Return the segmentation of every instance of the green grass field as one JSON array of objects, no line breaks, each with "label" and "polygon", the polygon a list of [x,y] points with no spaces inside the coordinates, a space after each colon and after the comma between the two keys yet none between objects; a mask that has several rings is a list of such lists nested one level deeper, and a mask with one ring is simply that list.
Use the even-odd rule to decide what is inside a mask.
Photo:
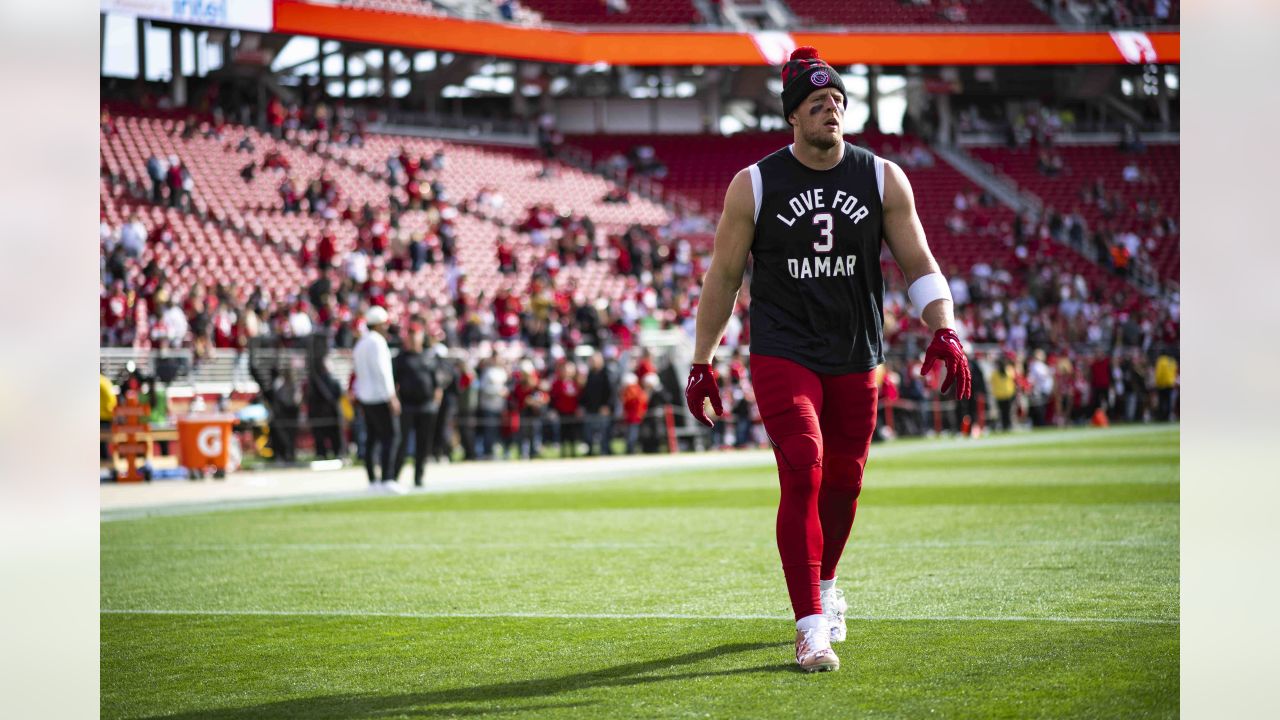
[{"label": "green grass field", "polygon": [[1179,683],[1178,430],[1166,427],[1143,431],[1048,433],[1003,447],[873,447],[858,517],[840,572],[852,615],[838,673],[803,675],[793,663],[793,627],[773,538],[777,491],[773,467],[691,474],[664,473],[658,457],[651,477],[506,490],[405,496],[108,522],[101,529],[101,705],[103,717],[374,719],[444,717],[884,717],[1121,718],[1177,716]]}]

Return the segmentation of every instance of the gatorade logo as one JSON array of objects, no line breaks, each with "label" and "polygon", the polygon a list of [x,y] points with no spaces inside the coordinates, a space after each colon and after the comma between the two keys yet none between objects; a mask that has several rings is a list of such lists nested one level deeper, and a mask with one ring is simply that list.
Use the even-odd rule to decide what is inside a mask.
[{"label": "gatorade logo", "polygon": [[829,74],[824,70],[818,70],[811,75],[811,81],[814,86],[821,87],[827,85],[830,80]]},{"label": "gatorade logo", "polygon": [[197,446],[201,453],[207,457],[218,457],[223,451],[222,430],[220,426],[214,425],[202,428],[197,436],[196,441]]},{"label": "gatorade logo", "polygon": [[770,65],[780,66],[786,63],[790,54],[797,48],[794,40],[788,33],[775,31],[765,31],[751,34],[751,38],[762,58]]},{"label": "gatorade logo", "polygon": [[1131,64],[1149,64],[1158,62],[1157,54],[1153,44],[1146,33],[1133,31],[1116,31],[1110,33],[1111,38],[1124,59]]}]

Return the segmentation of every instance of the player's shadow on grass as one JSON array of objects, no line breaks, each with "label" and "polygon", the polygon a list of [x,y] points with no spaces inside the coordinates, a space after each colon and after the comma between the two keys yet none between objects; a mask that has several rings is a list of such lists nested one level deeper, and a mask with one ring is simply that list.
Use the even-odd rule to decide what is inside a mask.
[{"label": "player's shadow on grass", "polygon": [[[199,710],[161,716],[169,720],[246,720],[250,718],[306,718],[310,720],[377,718],[393,715],[420,717],[475,715],[493,713],[524,712],[540,709],[559,709],[583,706],[591,703],[552,703],[493,707],[494,702],[549,697],[564,693],[601,687],[626,687],[677,680],[793,670],[793,663],[772,663],[758,666],[710,671],[689,671],[670,674],[649,674],[732,654],[774,648],[791,643],[734,643],[671,657],[562,676],[426,692],[385,695],[361,693],[330,695],[280,701],[245,707]],[[481,707],[466,707],[477,703]]]}]

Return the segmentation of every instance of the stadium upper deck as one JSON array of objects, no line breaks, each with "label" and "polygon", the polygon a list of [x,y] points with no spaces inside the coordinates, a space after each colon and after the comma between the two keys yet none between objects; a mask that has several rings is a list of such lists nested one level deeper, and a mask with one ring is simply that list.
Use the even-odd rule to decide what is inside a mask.
[{"label": "stadium upper deck", "polygon": [[[1178,14],[1177,0],[1107,0],[1102,2],[1007,0],[777,0],[768,4],[778,9],[773,18],[782,18],[787,23],[775,30],[838,26],[946,26],[969,27],[994,26],[1053,26],[1058,24],[1046,8],[1057,7],[1064,24],[1085,24],[1114,27],[1176,25]],[[661,26],[718,25],[734,30],[736,14],[725,12],[725,2],[696,3],[691,0],[525,0],[518,2],[495,0],[464,0],[443,4],[411,0],[345,0],[339,5],[397,13],[441,16],[445,15],[531,24],[549,23],[584,26]]]},{"label": "stadium upper deck", "polygon": [[873,25],[905,26],[910,25],[1054,25],[1053,19],[1028,0],[982,0],[978,2],[941,1],[937,2],[885,2],[881,0],[788,0],[788,4],[798,17],[800,26],[818,26],[841,25],[850,26]]}]

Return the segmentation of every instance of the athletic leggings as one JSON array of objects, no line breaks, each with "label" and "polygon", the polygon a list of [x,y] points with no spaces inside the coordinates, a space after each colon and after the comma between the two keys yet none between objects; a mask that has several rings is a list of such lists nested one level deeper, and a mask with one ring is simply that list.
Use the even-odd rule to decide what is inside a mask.
[{"label": "athletic leggings", "polygon": [[779,473],[781,493],[776,526],[777,542],[795,619],[822,613],[819,595],[819,579],[832,579],[851,530],[876,420],[878,392],[873,371],[836,375],[817,373],[793,361],[753,353],[750,358],[751,378],[763,422],[773,447]]}]

